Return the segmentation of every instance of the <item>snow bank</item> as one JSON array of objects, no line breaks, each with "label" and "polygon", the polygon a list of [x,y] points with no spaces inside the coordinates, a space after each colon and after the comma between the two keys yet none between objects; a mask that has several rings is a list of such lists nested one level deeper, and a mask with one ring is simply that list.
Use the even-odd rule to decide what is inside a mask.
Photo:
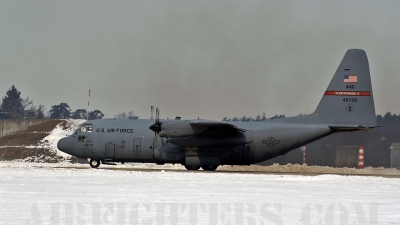
[{"label": "snow bank", "polygon": [[257,165],[245,166],[220,166],[217,170],[232,171],[250,171],[259,172],[282,173],[293,173],[316,174],[335,174],[358,175],[391,175],[400,176],[400,171],[395,168],[385,168],[381,167],[379,168],[367,167],[363,169],[349,168],[339,168],[324,166],[311,166],[295,164],[289,164],[285,165],[274,164],[270,166],[261,166]]},{"label": "snow bank", "polygon": [[[36,145],[32,145],[26,146],[27,145],[19,146],[0,146],[0,148],[8,148],[13,147],[18,148],[47,149],[54,152],[58,155],[63,157],[63,158],[67,159],[71,157],[71,155],[62,152],[58,150],[57,145],[58,141],[62,138],[69,136],[77,129],[80,124],[86,121],[87,120],[79,119],[64,119],[65,123],[61,123],[56,126],[46,137],[39,141]],[[29,158],[34,158],[36,157],[28,157],[28,158],[20,160],[16,160],[19,161],[30,161]],[[36,158],[42,157],[43,156],[37,156]],[[36,131],[32,133],[40,133]]]},{"label": "snow bank", "polygon": [[66,119],[66,124],[67,125],[63,126],[60,124],[57,125],[48,136],[41,140],[39,146],[31,146],[33,147],[37,147],[49,149],[55,152],[59,155],[66,159],[70,158],[72,156],[58,150],[57,146],[57,142],[62,138],[69,136],[77,129],[80,124],[86,121],[87,120],[79,119]]}]

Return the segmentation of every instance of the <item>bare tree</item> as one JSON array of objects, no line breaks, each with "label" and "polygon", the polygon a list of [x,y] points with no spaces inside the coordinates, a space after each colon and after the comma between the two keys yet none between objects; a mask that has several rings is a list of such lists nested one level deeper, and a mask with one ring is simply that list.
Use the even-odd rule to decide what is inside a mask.
[{"label": "bare tree", "polygon": [[42,104],[40,104],[36,110],[36,118],[41,119],[45,118],[44,109],[45,111],[45,106]]},{"label": "bare tree", "polygon": [[114,116],[114,118],[125,119],[127,119],[131,117],[132,119],[132,117],[136,117],[136,115],[132,112],[134,111],[128,111],[130,112],[125,112],[119,113]]}]

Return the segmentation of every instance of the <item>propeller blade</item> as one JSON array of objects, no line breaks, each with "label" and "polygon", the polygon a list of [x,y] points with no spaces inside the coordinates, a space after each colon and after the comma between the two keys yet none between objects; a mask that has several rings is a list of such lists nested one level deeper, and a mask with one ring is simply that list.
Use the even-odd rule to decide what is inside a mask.
[{"label": "propeller blade", "polygon": [[154,106],[151,106],[151,119],[153,119]]},{"label": "propeller blade", "polygon": [[159,112],[160,112],[157,106],[156,111],[156,124],[160,123],[159,122]]},{"label": "propeller blade", "polygon": [[159,144],[158,143],[158,138],[159,136],[157,132],[155,138],[155,140],[157,148]]}]

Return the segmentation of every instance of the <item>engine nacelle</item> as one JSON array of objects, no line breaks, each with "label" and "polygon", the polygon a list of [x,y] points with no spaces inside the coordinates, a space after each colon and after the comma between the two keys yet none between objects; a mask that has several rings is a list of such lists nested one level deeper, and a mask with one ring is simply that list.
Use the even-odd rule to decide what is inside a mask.
[{"label": "engine nacelle", "polygon": [[159,132],[160,137],[184,137],[198,134],[206,130],[208,128],[204,127],[192,126],[191,125],[189,121],[173,120],[164,120],[161,125],[161,129],[160,134]]},{"label": "engine nacelle", "polygon": [[165,163],[180,163],[184,162],[185,158],[185,153],[180,146],[173,145],[169,144],[168,144],[154,150],[154,154],[153,152],[155,158]]},{"label": "engine nacelle", "polygon": [[171,143],[171,144],[180,146],[189,147],[232,147],[242,145],[249,143],[252,141],[248,141],[244,138],[239,137],[235,137],[205,136],[198,135],[198,136],[179,137],[175,138],[171,138],[167,140],[167,143]]}]

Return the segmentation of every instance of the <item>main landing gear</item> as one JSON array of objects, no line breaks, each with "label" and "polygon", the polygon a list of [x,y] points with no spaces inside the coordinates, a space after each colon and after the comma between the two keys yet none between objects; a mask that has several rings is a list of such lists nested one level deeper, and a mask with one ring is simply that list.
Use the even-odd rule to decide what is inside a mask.
[{"label": "main landing gear", "polygon": [[200,168],[200,166],[186,166],[185,164],[185,168],[188,170],[199,170]]},{"label": "main landing gear", "polygon": [[206,171],[215,171],[216,170],[218,166],[202,166],[202,169]]},{"label": "main landing gear", "polygon": [[[206,171],[214,171],[216,170],[218,166],[202,166],[201,168]],[[188,170],[199,170],[200,168],[200,166],[186,166],[184,167]]]},{"label": "main landing gear", "polygon": [[100,160],[92,159],[91,159],[89,163],[92,168],[98,168],[100,165]]}]

